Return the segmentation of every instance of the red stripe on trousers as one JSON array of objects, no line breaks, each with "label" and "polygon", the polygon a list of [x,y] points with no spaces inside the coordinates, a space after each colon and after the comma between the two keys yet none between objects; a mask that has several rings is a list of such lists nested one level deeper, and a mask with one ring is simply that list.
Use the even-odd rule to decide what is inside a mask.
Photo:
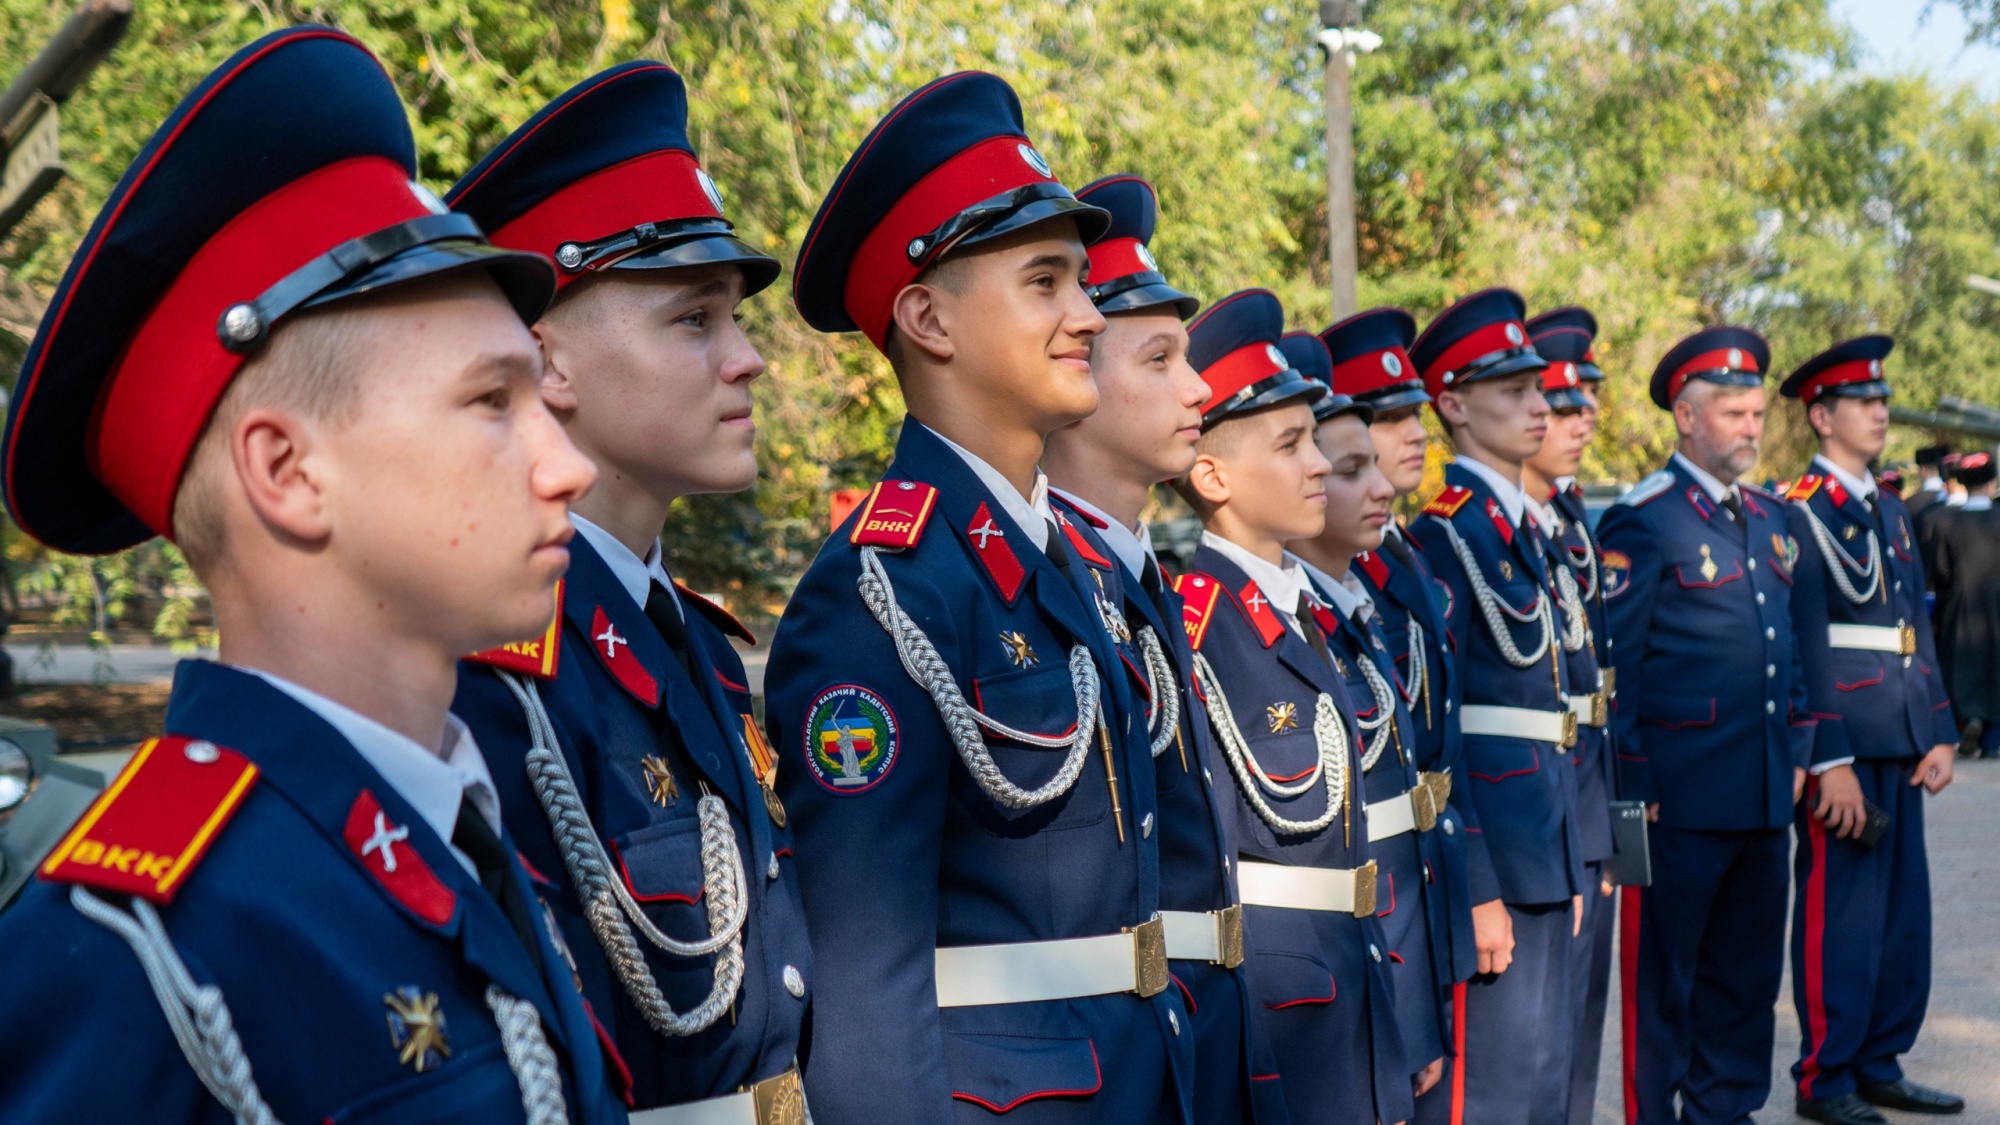
[{"label": "red stripe on trousers", "polygon": [[[1826,1037],[1827,1019],[1824,998],[1824,955],[1827,843],[1824,822],[1809,812],[1807,818],[1809,840],[1812,853],[1811,868],[1806,884],[1806,898],[1803,971],[1811,1050],[1801,1062],[1800,1094],[1809,1098],[1814,1097],[1813,1084],[1821,1072],[1816,1060]],[[1806,808],[1812,810],[1818,786],[1816,778],[1806,793]]]},{"label": "red stripe on trousers", "polygon": [[1635,1125],[1638,1115],[1635,1078],[1635,1059],[1638,1034],[1637,1001],[1636,997],[1640,932],[1641,890],[1636,887],[1621,887],[1619,891],[1620,931],[1620,964],[1623,1100],[1626,1125]]},{"label": "red stripe on trousers", "polygon": [[1451,1097],[1450,1125],[1464,1125],[1466,1057],[1466,1013],[1467,985],[1463,981],[1454,985],[1454,1040],[1455,1058],[1453,1071]]}]

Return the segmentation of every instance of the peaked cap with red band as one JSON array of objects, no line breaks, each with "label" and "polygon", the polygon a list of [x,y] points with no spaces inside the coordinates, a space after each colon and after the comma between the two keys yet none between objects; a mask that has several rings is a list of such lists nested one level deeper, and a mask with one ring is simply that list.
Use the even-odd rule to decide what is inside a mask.
[{"label": "peaked cap with red band", "polygon": [[1889,398],[1892,392],[1883,377],[1882,363],[1894,348],[1894,339],[1885,335],[1867,335],[1839,343],[1802,364],[1785,380],[1780,389],[1782,396],[1800,399],[1807,407],[1824,397],[1869,398]]},{"label": "peaked cap with red band", "polygon": [[1464,384],[1542,369],[1545,365],[1528,340],[1525,322],[1525,300],[1514,290],[1496,287],[1470,294],[1451,305],[1435,318],[1409,349],[1430,397]]},{"label": "peaked cap with red band", "polygon": [[1583,381],[1581,370],[1592,344],[1592,337],[1580,329],[1560,327],[1543,329],[1539,334],[1531,336],[1531,342],[1536,351],[1549,365],[1543,371],[1542,392],[1552,410],[1579,410],[1591,405],[1580,386]]},{"label": "peaked cap with red band", "polygon": [[1293,368],[1278,344],[1284,333],[1284,311],[1278,298],[1268,290],[1252,289],[1230,294],[1201,313],[1189,326],[1189,361],[1209,386],[1212,395],[1202,409],[1204,430],[1226,419],[1298,398],[1312,405],[1329,393],[1326,384],[1308,379]]},{"label": "peaked cap with red band", "polygon": [[[1537,315],[1525,323],[1531,342],[1536,344],[1538,354],[1553,359],[1538,346],[1541,337],[1557,329],[1571,329],[1584,333],[1593,344],[1600,328],[1593,314],[1579,306],[1564,306]],[[1585,353],[1575,363],[1579,380],[1585,383],[1602,382],[1604,374],[1597,364],[1588,344]]]},{"label": "peaked cap with red band", "polygon": [[1101,178],[1076,192],[1077,200],[1103,209],[1110,214],[1110,226],[1089,248],[1090,270],[1085,289],[1100,311],[1108,314],[1171,305],[1182,320],[1192,316],[1199,307],[1199,300],[1167,284],[1148,247],[1157,222],[1157,197],[1150,183],[1135,175],[1123,174]]},{"label": "peaked cap with red band", "polygon": [[1358,416],[1365,425],[1373,422],[1372,406],[1331,391],[1332,361],[1325,345],[1316,334],[1304,331],[1290,331],[1280,338],[1279,347],[1292,369],[1308,379],[1327,387],[1330,392],[1313,403],[1315,422],[1323,422],[1342,415]]},{"label": "peaked cap with red band", "polygon": [[1724,386],[1741,387],[1761,386],[1770,364],[1769,347],[1763,337],[1750,329],[1732,326],[1717,326],[1696,332],[1675,345],[1659,363],[1650,381],[1650,397],[1662,409],[1669,410],[1688,380],[1696,379]]},{"label": "peaked cap with red band", "polygon": [[1335,392],[1370,404],[1376,413],[1427,403],[1431,399],[1407,350],[1417,335],[1415,318],[1401,308],[1383,307],[1360,312],[1335,324],[1319,333],[1333,364],[1332,386]]},{"label": "peaked cap with red band", "polygon": [[1078,201],[1058,180],[1027,136],[1018,97],[1002,78],[972,70],[937,79],[906,97],[868,134],[835,181],[807,233],[793,273],[794,300],[806,322],[822,332],[862,331],[879,349],[887,339],[895,296],[944,255],[1062,216],[1073,219],[1086,246],[1108,227],[1109,218],[1101,208]]},{"label": "peaked cap with red band", "polygon": [[330,28],[303,26],[272,33],[243,49],[203,80],[169,115],[122,176],[76,251],[24,358],[4,440],[4,492],[16,521],[37,540],[71,553],[109,553],[167,533],[182,472],[216,404],[239,368],[291,313],[449,272],[478,269],[492,276],[524,321],[538,319],[554,289],[550,266],[540,258],[489,246],[471,219],[451,213],[415,182],[415,149],[403,106],[381,66],[360,42]]},{"label": "peaked cap with red band", "polygon": [[623,64],[589,78],[560,95],[513,132],[461,179],[445,197],[454,209],[474,217],[498,245],[545,254],[557,263],[559,287],[598,271],[735,265],[744,273],[747,296],[765,288],[779,276],[780,263],[738,239],[723,212],[723,196],[699,163],[687,135],[687,100],[682,76],[663,63],[642,61]]}]

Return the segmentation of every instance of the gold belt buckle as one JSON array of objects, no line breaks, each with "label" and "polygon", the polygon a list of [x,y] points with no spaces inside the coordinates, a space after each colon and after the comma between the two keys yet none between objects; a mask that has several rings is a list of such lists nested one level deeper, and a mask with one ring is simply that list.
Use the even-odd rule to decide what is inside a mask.
[{"label": "gold belt buckle", "polygon": [[782,1073],[754,1084],[751,1089],[756,1120],[761,1125],[807,1125],[809,1118],[799,1072],[795,1065]]},{"label": "gold belt buckle", "polygon": [[1443,771],[1427,772],[1421,775],[1423,780],[1432,791],[1434,807],[1440,810],[1446,807],[1452,788],[1452,776],[1448,769]]},{"label": "gold belt buckle", "polygon": [[1590,696],[1591,706],[1590,726],[1600,728],[1606,726],[1608,722],[1608,696],[1606,692],[1600,691]]},{"label": "gold belt buckle", "polygon": [[1916,655],[1916,631],[1914,627],[1909,625],[1899,626],[1899,654],[1906,657]]},{"label": "gold belt buckle", "polygon": [[1418,785],[1410,790],[1407,795],[1411,804],[1414,826],[1419,833],[1432,830],[1436,824],[1438,811],[1434,789],[1421,778]]},{"label": "gold belt buckle", "polygon": [[1377,900],[1377,869],[1375,860],[1370,860],[1360,868],[1354,869],[1353,913],[1356,918],[1367,918],[1375,915]]},{"label": "gold belt buckle", "polygon": [[1220,957],[1216,963],[1227,969],[1235,969],[1245,961],[1245,954],[1241,905],[1236,903],[1216,913]]},{"label": "gold belt buckle", "polygon": [[1134,935],[1135,983],[1134,992],[1141,997],[1150,997],[1164,991],[1170,980],[1166,952],[1164,920],[1156,916],[1148,921],[1125,931]]},{"label": "gold belt buckle", "polygon": [[1562,725],[1560,745],[1563,749],[1570,749],[1574,747],[1577,740],[1578,718],[1574,711],[1565,710],[1562,714]]},{"label": "gold belt buckle", "polygon": [[1601,684],[1600,689],[1602,695],[1608,699],[1615,694],[1616,668],[1601,668],[1600,673]]}]

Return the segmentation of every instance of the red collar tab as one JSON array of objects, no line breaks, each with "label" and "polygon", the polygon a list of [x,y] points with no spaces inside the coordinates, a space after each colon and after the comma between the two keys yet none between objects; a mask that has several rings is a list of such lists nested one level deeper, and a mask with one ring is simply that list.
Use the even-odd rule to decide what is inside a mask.
[{"label": "red collar tab", "polygon": [[1433,393],[1452,386],[1460,369],[1475,365],[1485,357],[1528,346],[1525,325],[1518,320],[1503,320],[1480,326],[1444,349],[1422,374],[1425,384]]},{"label": "red collar tab", "polygon": [[1141,273],[1159,273],[1159,267],[1145,243],[1136,237],[1121,237],[1102,240],[1088,248],[1090,271],[1085,284],[1093,286],[1101,285],[1119,278]]},{"label": "red collar tab", "polygon": [[1810,405],[1823,393],[1835,387],[1859,383],[1878,382],[1883,379],[1881,360],[1876,359],[1854,360],[1830,366],[1804,382],[1799,389],[1799,398],[1802,404]]},{"label": "red collar tab", "polygon": [[1291,368],[1275,342],[1256,342],[1237,349],[1220,358],[1199,373],[1211,390],[1210,400],[1204,410],[1204,415],[1222,407],[1241,390]]},{"label": "red collar tab", "polygon": [[662,695],[659,683],[632,651],[629,638],[619,631],[601,606],[595,606],[593,612],[589,642],[599,660],[617,683],[636,699],[650,708],[657,706]]},{"label": "red collar tab", "polygon": [[1826,479],[1816,474],[1808,474],[1800,477],[1784,494],[1787,501],[1804,501],[1809,499]]},{"label": "red collar tab", "polygon": [[1515,532],[1514,526],[1509,521],[1503,509],[1496,499],[1489,498],[1485,505],[1485,512],[1498,531],[1502,539],[1508,544],[1512,544]]},{"label": "red collar tab", "polygon": [[1332,386],[1335,393],[1356,396],[1372,393],[1394,386],[1406,384],[1420,385],[1421,381],[1414,364],[1403,347],[1392,347],[1355,356],[1334,365]]},{"label": "red collar tab", "polygon": [[702,596],[691,589],[683,582],[676,578],[674,585],[685,605],[694,609],[726,635],[734,637],[753,646],[757,643],[755,635],[732,614],[719,604]]},{"label": "red collar tab", "polygon": [[1378,553],[1371,551],[1366,551],[1357,556],[1355,560],[1369,580],[1378,590],[1386,588],[1389,577],[1388,565]]},{"label": "red collar tab", "polygon": [[[572,183],[494,232],[491,241],[496,245],[539,253],[552,258],[564,242],[588,242],[644,224],[699,218],[722,218],[720,198],[691,152],[668,150],[638,156]],[[559,289],[589,274],[562,269],[556,271]]]},{"label": "red collar tab", "polygon": [[1190,572],[1173,581],[1173,589],[1183,599],[1182,620],[1191,648],[1199,652],[1206,633],[1223,586],[1211,576],[1200,572]]},{"label": "red collar tab", "polygon": [[863,241],[851,261],[842,298],[849,316],[879,349],[884,343],[892,320],[891,306],[896,295],[923,272],[911,263],[907,252],[911,242],[978,203],[1028,185],[1055,181],[1047,164],[1024,135],[1003,135],[987,138],[941,164],[904,194]]},{"label": "red collar tab", "polygon": [[1093,528],[1099,530],[1105,530],[1110,526],[1107,520],[1100,518],[1089,511],[1075,504],[1073,497],[1056,490],[1069,507],[1070,514],[1080,519]]},{"label": "red collar tab", "polygon": [[1746,349],[1732,347],[1712,350],[1695,356],[1679,366],[1669,378],[1667,384],[1667,402],[1673,402],[1683,388],[1687,379],[1697,373],[1719,371],[1740,371],[1761,374],[1755,355]]},{"label": "red collar tab", "polygon": [[1702,516],[1705,520],[1711,518],[1715,510],[1704,489],[1699,485],[1690,485],[1685,494],[1688,501]]},{"label": "red collar tab", "polygon": [[977,557],[1007,604],[1011,607],[1026,580],[1026,569],[1006,541],[1006,534],[999,527],[987,504],[981,502],[965,531]]},{"label": "red collar tab", "polygon": [[1330,640],[1338,635],[1341,628],[1341,618],[1326,606],[1316,601],[1310,604],[1310,612],[1324,636]]},{"label": "red collar tab", "polygon": [[544,680],[556,679],[560,652],[559,633],[563,615],[562,604],[564,580],[558,580],[554,592],[554,613],[545,631],[537,637],[478,652],[464,658],[469,661],[529,675]]},{"label": "red collar tab", "polygon": [[1471,489],[1463,486],[1448,485],[1423,509],[1423,514],[1440,516],[1448,519],[1455,516],[1473,494]]},{"label": "red collar tab", "polygon": [[342,837],[363,866],[401,904],[429,924],[441,926],[450,920],[455,908],[455,894],[427,865],[416,847],[409,842],[410,826],[393,824],[371,791],[363,789],[351,807]]},{"label": "red collar tab", "polygon": [[1271,648],[1284,633],[1285,627],[1270,604],[1269,600],[1253,580],[1249,580],[1236,596],[1239,605],[1246,617],[1256,629],[1263,647]]},{"label": "red collar tab", "polygon": [[341,243],[432,213],[435,200],[423,198],[397,162],[373,156],[353,158],[318,169],[250,206],[196,251],[132,336],[106,385],[87,440],[86,460],[109,491],[152,530],[170,538],[173,501],[192,450],[223,393],[245,358],[224,348],[216,327],[228,307],[254,298],[301,266]]},{"label": "red collar tab", "polygon": [[1057,520],[1069,544],[1086,563],[1100,569],[1110,569],[1113,565],[1111,561],[1098,551],[1071,521],[1065,513],[1057,512]]},{"label": "red collar tab", "polygon": [[159,904],[167,904],[244,799],[258,776],[258,768],[241,755],[206,741],[163,735],[146,741],[111,784],[100,794],[41,865],[39,877],[52,882],[79,884],[107,891],[137,895]]},{"label": "red collar tab", "polygon": [[1839,480],[1829,475],[1824,478],[1824,486],[1826,494],[1836,507],[1844,506],[1850,496]]},{"label": "red collar tab", "polygon": [[871,546],[894,552],[915,547],[936,504],[938,490],[931,486],[910,480],[880,481],[870,493],[850,533],[850,542],[856,546]]}]

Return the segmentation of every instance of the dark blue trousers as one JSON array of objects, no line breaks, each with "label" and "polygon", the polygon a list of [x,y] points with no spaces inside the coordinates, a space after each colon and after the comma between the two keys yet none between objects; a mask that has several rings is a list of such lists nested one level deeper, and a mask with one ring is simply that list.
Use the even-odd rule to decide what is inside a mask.
[{"label": "dark blue trousers", "polygon": [[1594,1120],[1616,919],[1616,898],[1601,896],[1595,888],[1602,878],[1602,863],[1586,864],[1587,881],[1591,887],[1584,892],[1584,915],[1575,968],[1574,992],[1577,1022],[1574,1037],[1575,1047],[1570,1098],[1569,1125],[1589,1125]]},{"label": "dark blue trousers", "polygon": [[1782,978],[1789,839],[1784,828],[1730,833],[1690,830],[1651,825],[1652,887],[1621,890],[1627,1045],[1627,1120],[1645,1125],[1735,1125],[1749,1121],[1769,1096],[1777,998]]},{"label": "dark blue trousers", "polygon": [[1908,785],[1916,760],[1862,760],[1853,763],[1865,796],[1892,818],[1889,828],[1873,849],[1829,835],[1821,822],[1802,811],[1816,803],[1817,779],[1811,780],[1798,822],[1797,880],[1793,943],[1794,997],[1803,1039],[1800,1061],[1792,1069],[1801,1095],[1818,1098],[1838,1097],[1863,1084],[1895,1081],[1903,1076],[1897,1058],[1914,1044],[1926,1010],[1931,976],[1931,913],[1923,819],[1923,788]]},{"label": "dark blue trousers", "polygon": [[1461,986],[1444,991],[1443,1015],[1446,1046],[1442,1076],[1430,1092],[1416,1099],[1411,1125],[1455,1125],[1453,1118],[1455,1090],[1459,1088],[1455,1080],[1458,1062],[1457,1057],[1455,998]]},{"label": "dark blue trousers", "polygon": [[1556,904],[1526,906],[1508,905],[1515,942],[1512,962],[1504,973],[1475,976],[1457,989],[1455,1038],[1460,1052],[1452,1078],[1453,1120],[1470,1125],[1567,1125],[1573,1049],[1572,970],[1580,940],[1572,936],[1573,921],[1569,901]]}]

